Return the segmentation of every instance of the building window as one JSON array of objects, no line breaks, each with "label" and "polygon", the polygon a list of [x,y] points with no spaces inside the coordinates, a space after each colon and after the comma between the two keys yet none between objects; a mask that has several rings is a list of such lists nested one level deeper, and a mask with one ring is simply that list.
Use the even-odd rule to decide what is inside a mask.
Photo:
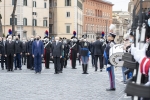
[{"label": "building window", "polygon": [[82,3],[78,0],[77,1],[77,5],[82,11]]},{"label": "building window", "polygon": [[70,25],[67,25],[66,28],[66,33],[70,33]]},{"label": "building window", "polygon": [[37,13],[36,12],[32,12],[32,15],[37,15]]},{"label": "building window", "polygon": [[26,26],[27,26],[27,18],[23,18],[23,25]]},{"label": "building window", "polygon": [[44,2],[44,8],[47,8],[46,2]]},{"label": "building window", "polygon": [[33,1],[33,7],[36,7],[36,1]]},{"label": "building window", "polygon": [[14,5],[14,1],[16,0],[12,0],[12,5]]},{"label": "building window", "polygon": [[49,13],[49,18],[52,18],[52,12]]},{"label": "building window", "polygon": [[[14,21],[14,25],[17,25],[17,18],[15,18]],[[10,18],[10,25],[12,25],[12,18]]]},{"label": "building window", "polygon": [[24,6],[27,6],[27,0],[24,0],[23,3]]},{"label": "building window", "polygon": [[71,0],[65,0],[65,6],[71,6]]},{"label": "building window", "polygon": [[43,20],[43,26],[46,27],[47,27],[47,20]]},{"label": "building window", "polygon": [[66,17],[70,17],[70,12],[66,12]]},{"label": "building window", "polygon": [[52,0],[49,0],[49,7],[52,7]]},{"label": "building window", "polygon": [[35,19],[33,19],[33,26],[37,26],[37,20]]}]

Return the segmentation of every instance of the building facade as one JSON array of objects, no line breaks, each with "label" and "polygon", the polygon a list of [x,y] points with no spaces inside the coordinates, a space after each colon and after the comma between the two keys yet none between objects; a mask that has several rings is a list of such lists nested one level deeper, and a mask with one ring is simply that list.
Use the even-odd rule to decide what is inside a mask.
[{"label": "building facade", "polygon": [[89,40],[93,40],[94,39],[95,41],[96,35],[100,35],[103,31],[105,34],[108,33],[110,24],[112,24],[112,8],[113,4],[110,2],[103,0],[85,0],[84,5],[84,12],[83,17],[84,21],[83,28],[83,33],[88,35],[87,39]]},{"label": "building facade", "polygon": [[118,43],[122,43],[123,38],[124,34],[126,34],[129,28],[130,19],[130,15],[129,12],[125,11],[113,11],[113,22],[112,23],[116,25],[116,35],[117,35],[115,39],[116,42]]},{"label": "building facade", "polygon": [[[33,35],[35,35],[33,36],[39,35],[43,38],[46,30],[49,30],[49,0],[17,0],[17,6],[15,16],[15,20],[14,18],[15,24],[15,35],[16,35],[20,34],[21,38],[27,38]],[[12,20],[11,15],[13,10],[14,2],[16,0],[3,0],[0,4],[2,16],[3,34],[7,35],[9,29],[12,29]]]},{"label": "building facade", "polygon": [[[132,1],[134,6],[135,6],[136,10],[135,11],[136,15],[138,15],[140,11],[140,0],[130,0]],[[150,0],[142,0],[142,10],[146,11],[149,10],[150,4]]]},{"label": "building facade", "polygon": [[132,27],[133,19],[133,13],[134,5],[133,1],[135,0],[130,0],[130,2],[128,4],[128,10],[130,17],[130,21],[129,26]]},{"label": "building facade", "polygon": [[83,9],[83,4],[82,6],[83,1],[81,0],[49,0],[50,4],[49,11],[50,11],[49,14],[50,18],[49,16],[49,29],[50,35],[51,37],[55,37],[56,36],[69,38],[73,36],[73,31],[75,31],[77,35],[75,36],[80,37],[82,37],[80,36],[84,33],[82,33],[83,25],[83,13],[82,15]]}]

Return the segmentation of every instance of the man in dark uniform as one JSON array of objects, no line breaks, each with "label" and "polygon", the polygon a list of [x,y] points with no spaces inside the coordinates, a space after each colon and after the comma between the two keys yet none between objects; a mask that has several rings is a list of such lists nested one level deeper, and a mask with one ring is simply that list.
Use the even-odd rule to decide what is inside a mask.
[{"label": "man in dark uniform", "polygon": [[78,42],[77,38],[73,36],[71,39],[72,39],[72,41],[70,51],[70,57],[71,61],[72,69],[77,69],[76,66],[76,64],[77,54],[79,50],[77,49],[79,49],[78,46]]},{"label": "man in dark uniform", "polygon": [[81,49],[81,57],[82,63],[83,73],[81,74],[88,74],[87,71],[88,67],[89,55],[90,43],[87,41],[85,36],[83,34],[84,40],[80,43]]},{"label": "man in dark uniform", "polygon": [[102,73],[103,65],[102,61],[103,62],[102,60],[103,54],[103,50],[102,46],[104,44],[100,41],[100,37],[98,36],[96,41],[95,41],[93,45],[94,49],[93,48],[94,52],[93,51],[95,58],[95,70],[96,72],[98,68],[97,63],[98,63],[98,59],[99,57],[100,66],[100,70]]},{"label": "man in dark uniform", "polygon": [[45,41],[44,52],[45,64],[45,68],[47,69],[51,68],[49,66],[50,56],[52,45],[48,38],[46,38]]},{"label": "man in dark uniform", "polygon": [[35,70],[34,69],[34,59],[32,55],[32,46],[34,39],[34,37],[31,37],[30,41],[28,41],[27,46],[27,69]]},{"label": "man in dark uniform", "polygon": [[12,40],[12,36],[8,36],[8,42],[6,42],[5,47],[5,57],[7,57],[7,60],[8,64],[7,62],[8,66],[6,67],[8,67],[8,71],[13,71],[13,64],[14,58],[16,55],[15,41],[14,43]]},{"label": "man in dark uniform", "polygon": [[24,64],[26,64],[26,60],[27,50],[27,43],[25,39],[23,39],[22,48],[22,64],[26,65]]},{"label": "man in dark uniform", "polygon": [[115,46],[115,44],[114,40],[116,36],[113,32],[114,32],[115,27],[112,23],[109,29],[110,29],[110,32],[107,37],[108,43],[106,46],[104,53],[104,56],[106,60],[105,63],[106,66],[107,64],[107,69],[109,77],[110,84],[110,88],[107,88],[106,91],[115,91],[116,90],[115,83],[115,79],[114,66],[110,63],[109,59],[110,55],[109,51],[110,53],[111,46],[112,48],[114,44]]},{"label": "man in dark uniform", "polygon": [[16,36],[15,45],[16,51],[15,64],[15,69],[16,71],[18,67],[20,70],[22,70],[21,67],[22,67],[21,62],[22,48],[22,42],[20,41],[18,36]]}]

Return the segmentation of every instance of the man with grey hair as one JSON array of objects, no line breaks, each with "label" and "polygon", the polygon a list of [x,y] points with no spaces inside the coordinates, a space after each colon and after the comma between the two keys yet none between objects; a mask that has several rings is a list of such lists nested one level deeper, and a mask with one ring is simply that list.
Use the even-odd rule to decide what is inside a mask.
[{"label": "man with grey hair", "polygon": [[16,51],[15,44],[12,40],[12,36],[8,36],[8,42],[6,42],[5,47],[5,57],[7,57],[7,60],[8,64],[7,62],[8,66],[8,71],[13,71],[13,60],[16,55]]},{"label": "man with grey hair", "polygon": [[62,58],[62,44],[63,43],[59,42],[59,37],[55,37],[55,40],[52,44],[52,57],[54,60],[55,73],[53,74],[59,74],[60,68],[61,64],[60,66],[60,58]]}]

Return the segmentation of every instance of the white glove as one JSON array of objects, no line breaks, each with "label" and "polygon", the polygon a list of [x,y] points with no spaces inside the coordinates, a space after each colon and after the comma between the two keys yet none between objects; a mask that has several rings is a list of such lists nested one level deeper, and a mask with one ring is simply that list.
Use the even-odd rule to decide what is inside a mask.
[{"label": "white glove", "polygon": [[114,45],[114,43],[112,41],[110,44],[110,47],[113,47]]},{"label": "white glove", "polygon": [[112,66],[109,64],[107,64],[107,68],[110,67]]},{"label": "white glove", "polygon": [[77,53],[77,58],[79,55],[79,53]]}]

